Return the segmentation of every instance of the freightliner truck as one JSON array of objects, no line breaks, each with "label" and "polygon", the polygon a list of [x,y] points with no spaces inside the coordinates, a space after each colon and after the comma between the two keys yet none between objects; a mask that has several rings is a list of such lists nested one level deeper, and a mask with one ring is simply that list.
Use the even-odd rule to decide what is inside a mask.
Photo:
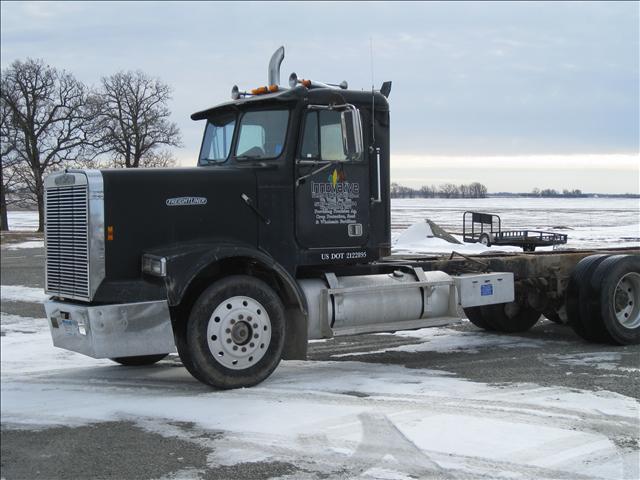
[{"label": "freightliner truck", "polygon": [[69,170],[49,175],[45,183],[46,292],[52,297],[45,305],[54,345],[97,358],[110,358],[124,365],[149,365],[177,350],[184,366],[200,382],[223,389],[253,386],[269,376],[282,359],[305,359],[309,340],[372,332],[385,332],[439,325],[464,316],[480,328],[497,332],[524,332],[545,315],[550,319],[571,325],[585,340],[625,345],[640,343],[640,251],[632,249],[495,254],[476,256],[391,256],[390,213],[389,81],[379,90],[363,91],[290,76],[287,88],[280,85],[280,67],[285,51],[280,47],[270,60],[268,85],[245,92],[232,88],[232,100],[190,116],[205,125],[197,167],[174,169]]}]

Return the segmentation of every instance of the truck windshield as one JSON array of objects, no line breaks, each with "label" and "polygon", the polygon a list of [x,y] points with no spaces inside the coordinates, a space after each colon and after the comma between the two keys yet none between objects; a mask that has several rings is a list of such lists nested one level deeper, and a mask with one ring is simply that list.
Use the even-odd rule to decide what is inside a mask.
[{"label": "truck windshield", "polygon": [[225,162],[229,156],[232,141],[236,123],[236,115],[227,115],[219,118],[209,120],[207,124],[200,154],[199,163],[202,165]]},{"label": "truck windshield", "polygon": [[236,150],[236,157],[237,161],[276,158],[282,153],[288,124],[289,110],[263,110],[246,112],[242,117],[240,123],[238,140]]}]

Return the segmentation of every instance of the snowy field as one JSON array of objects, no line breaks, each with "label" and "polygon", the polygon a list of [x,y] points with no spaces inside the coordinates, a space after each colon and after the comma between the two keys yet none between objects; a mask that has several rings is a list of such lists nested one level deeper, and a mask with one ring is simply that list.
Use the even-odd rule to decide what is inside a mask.
[{"label": "snowy field", "polygon": [[[463,213],[468,210],[500,215],[503,230],[517,230],[524,229],[549,231],[568,235],[568,243],[561,248],[625,247],[640,246],[640,199],[584,198],[569,199],[559,198],[487,198],[485,199],[393,199],[391,203],[392,239],[397,240],[403,230],[410,226],[427,218],[433,221],[460,239],[463,228]],[[471,253],[487,250],[472,243]],[[517,248],[501,247],[491,247],[493,249],[522,251]],[[430,251],[429,244],[422,251]]]}]

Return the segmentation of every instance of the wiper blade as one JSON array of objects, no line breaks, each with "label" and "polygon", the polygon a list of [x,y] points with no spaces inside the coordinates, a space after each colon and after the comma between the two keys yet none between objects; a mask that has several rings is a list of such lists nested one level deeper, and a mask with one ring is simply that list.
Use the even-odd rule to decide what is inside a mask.
[{"label": "wiper blade", "polygon": [[201,162],[206,162],[207,165],[220,165],[226,162],[225,161],[225,160],[204,159],[201,159]]}]

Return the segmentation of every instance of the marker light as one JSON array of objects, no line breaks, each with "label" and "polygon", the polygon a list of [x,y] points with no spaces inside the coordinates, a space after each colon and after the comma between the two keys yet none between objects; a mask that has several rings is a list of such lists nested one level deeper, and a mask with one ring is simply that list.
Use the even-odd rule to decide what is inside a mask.
[{"label": "marker light", "polygon": [[274,85],[259,87],[252,90],[251,89],[251,94],[254,95],[260,95],[268,93],[272,93],[277,92],[279,88],[278,85],[272,84]]},{"label": "marker light", "polygon": [[108,226],[107,229],[107,241],[113,241],[114,239],[114,227],[112,226]]}]

